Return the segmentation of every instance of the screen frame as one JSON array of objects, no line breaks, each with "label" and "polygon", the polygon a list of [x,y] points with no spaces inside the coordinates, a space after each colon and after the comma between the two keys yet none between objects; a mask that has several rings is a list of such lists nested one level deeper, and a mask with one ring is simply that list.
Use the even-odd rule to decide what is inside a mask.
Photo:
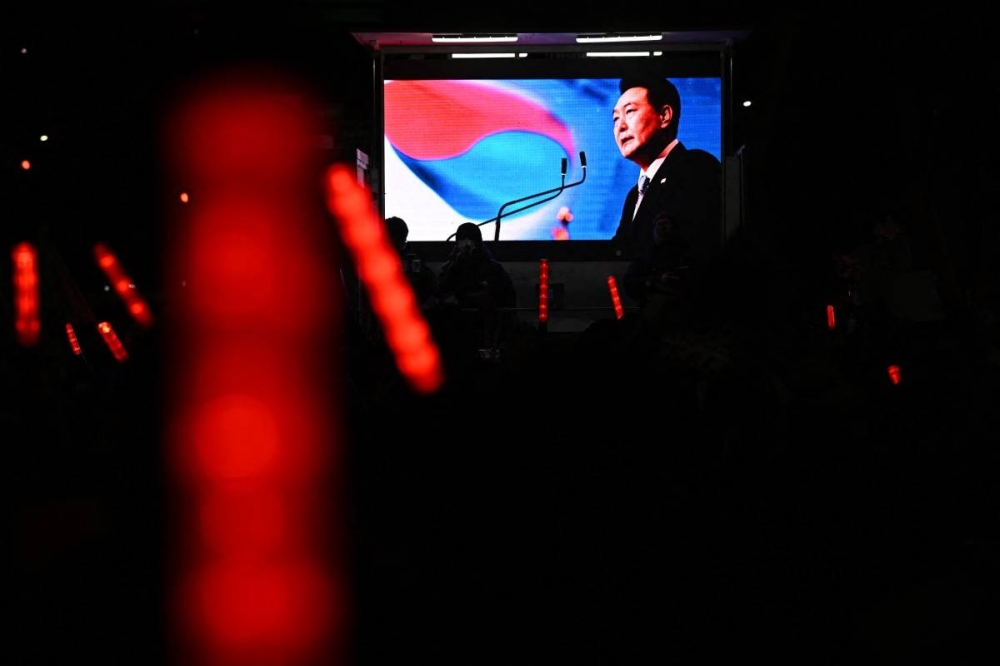
[{"label": "screen frame", "polygon": [[[732,110],[731,87],[731,43],[717,43],[670,45],[619,45],[598,47],[579,45],[526,46],[514,48],[499,46],[383,46],[376,51],[373,63],[374,119],[370,188],[379,213],[385,216],[384,85],[387,80],[529,79],[534,78],[619,78],[625,74],[653,73],[667,77],[716,77],[720,79],[722,95],[720,129],[723,169],[731,149],[729,145]],[[503,261],[530,261],[540,258],[574,261],[613,260],[617,258],[611,240],[505,240],[501,231],[499,241],[494,240],[495,222],[482,224],[484,241],[495,257]],[[413,240],[409,242],[410,249],[428,261],[444,261],[452,248],[452,241]],[[524,53],[526,57],[503,59],[451,58],[452,53],[510,52]],[[659,55],[644,57],[587,57],[587,53],[597,51],[651,52],[654,48]],[[720,239],[725,235],[725,214],[719,222]],[[577,179],[571,172],[566,182]]]}]

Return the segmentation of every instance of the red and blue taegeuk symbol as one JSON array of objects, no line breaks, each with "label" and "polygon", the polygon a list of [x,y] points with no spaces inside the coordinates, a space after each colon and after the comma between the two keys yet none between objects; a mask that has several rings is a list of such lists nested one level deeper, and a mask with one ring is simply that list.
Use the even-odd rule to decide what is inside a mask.
[{"label": "red and blue taegeuk symbol", "polygon": [[460,214],[471,219],[490,219],[504,203],[558,185],[561,160],[575,153],[570,128],[535,100],[509,87],[492,86],[482,82],[445,80],[393,80],[384,85],[385,138],[407,168]]}]

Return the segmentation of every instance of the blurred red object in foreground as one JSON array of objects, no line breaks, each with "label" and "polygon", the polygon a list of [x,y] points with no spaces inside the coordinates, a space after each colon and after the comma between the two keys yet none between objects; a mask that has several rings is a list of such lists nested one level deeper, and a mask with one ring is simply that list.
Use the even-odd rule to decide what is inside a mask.
[{"label": "blurred red object in foreground", "polygon": [[166,323],[169,344],[167,425],[175,523],[170,614],[173,663],[194,666],[256,664],[311,665],[344,662],[348,627],[342,479],[343,424],[340,382],[341,295],[334,239],[319,196],[324,165],[316,143],[319,108],[306,87],[272,74],[247,70],[208,76],[186,93],[170,111],[164,139],[173,185],[198,195],[175,213],[164,283],[188,285]]}]

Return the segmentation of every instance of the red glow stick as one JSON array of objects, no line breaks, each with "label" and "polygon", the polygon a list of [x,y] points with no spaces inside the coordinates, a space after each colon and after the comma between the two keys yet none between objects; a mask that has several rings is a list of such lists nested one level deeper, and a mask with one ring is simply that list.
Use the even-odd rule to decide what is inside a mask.
[{"label": "red glow stick", "polygon": [[104,243],[97,243],[94,247],[94,254],[99,266],[109,280],[114,290],[123,301],[129,313],[137,323],[146,328],[152,325],[153,319],[150,309],[133,284],[129,276],[122,267],[118,259],[110,249]]},{"label": "red glow stick", "polygon": [[23,242],[15,246],[12,252],[15,317],[14,325],[18,342],[24,346],[36,346],[40,336],[40,320],[39,287],[37,252],[31,244]]},{"label": "red glow stick", "polygon": [[615,278],[612,274],[607,277],[607,282],[611,298],[617,319],[623,318],[624,312]]},{"label": "red glow stick", "polygon": [[199,194],[171,228],[167,282],[192,284],[167,323],[174,357],[169,365],[169,446],[176,492],[172,603],[174,663],[186,666],[273,664],[296,666],[344,663],[347,619],[343,523],[335,510],[343,489],[336,474],[343,445],[339,373],[340,295],[332,239],[321,205],[315,205],[323,171],[311,119],[320,116],[297,86],[248,71],[249,76],[221,77],[194,91],[171,120],[167,144],[177,176]]},{"label": "red glow stick", "polygon": [[539,300],[538,321],[543,324],[547,322],[548,318],[548,299],[549,277],[549,261],[544,258],[540,260],[539,273]]},{"label": "red glow stick", "polygon": [[439,350],[431,335],[429,326],[421,312],[415,296],[386,233],[384,224],[373,208],[368,190],[358,183],[352,169],[343,165],[334,165],[328,169],[326,179],[327,207],[337,222],[341,237],[355,261],[359,277],[369,294],[372,307],[381,324],[398,368],[413,390],[426,394],[436,391],[443,384],[444,374]]},{"label": "red glow stick", "polygon": [[65,323],[65,329],[68,341],[72,350],[75,355],[82,355],[82,349],[80,345],[74,329],[71,323]]},{"label": "red glow stick", "polygon": [[113,328],[109,322],[104,321],[97,324],[97,329],[103,339],[114,357],[119,363],[123,363],[128,358],[128,354],[126,350]]}]

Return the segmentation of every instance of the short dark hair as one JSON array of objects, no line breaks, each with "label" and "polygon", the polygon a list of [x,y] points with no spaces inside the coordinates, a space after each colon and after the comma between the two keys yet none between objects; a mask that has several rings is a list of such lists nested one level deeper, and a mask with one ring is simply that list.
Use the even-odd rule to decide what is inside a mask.
[{"label": "short dark hair", "polygon": [[395,246],[400,247],[407,241],[408,233],[408,225],[403,219],[397,216],[393,216],[385,219],[385,223],[388,235]]},{"label": "short dark hair", "polygon": [[483,241],[482,233],[480,227],[476,224],[471,222],[461,223],[457,229],[455,235],[456,241],[463,240],[473,240],[478,245],[482,245]]},{"label": "short dark hair", "polygon": [[674,129],[675,136],[679,125],[681,114],[681,97],[676,87],[669,79],[653,76],[629,76],[621,79],[619,83],[619,92],[622,93],[631,88],[639,87],[647,89],[647,96],[651,105],[658,109],[665,105],[669,105],[673,111],[673,121],[671,125]]}]

